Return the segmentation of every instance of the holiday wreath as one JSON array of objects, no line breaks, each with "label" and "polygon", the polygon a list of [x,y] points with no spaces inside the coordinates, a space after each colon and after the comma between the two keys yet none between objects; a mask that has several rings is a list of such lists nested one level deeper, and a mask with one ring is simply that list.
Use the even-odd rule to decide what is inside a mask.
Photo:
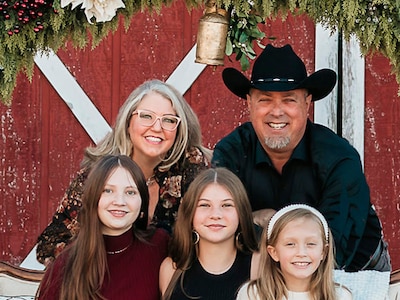
[{"label": "holiday wreath", "polygon": [[[32,78],[35,54],[50,49],[56,52],[69,40],[78,48],[86,48],[91,40],[91,46],[95,47],[109,32],[117,29],[119,23],[118,16],[123,16],[127,28],[136,13],[145,10],[158,11],[175,0],[150,0],[144,1],[122,0],[0,0],[0,101],[9,106],[18,73],[25,72],[28,78]],[[240,60],[243,70],[249,67],[248,59],[254,59],[253,43],[260,40],[264,35],[258,28],[258,24],[267,18],[286,17],[288,13],[297,14],[306,14],[314,21],[325,25],[328,29],[341,31],[347,40],[352,34],[358,39],[361,51],[365,54],[378,51],[389,59],[398,82],[400,81],[400,0],[344,0],[340,1],[332,0],[247,0],[214,0],[219,7],[227,8],[231,14],[226,50],[226,55],[234,55],[236,60]],[[204,1],[185,0],[188,9],[204,7]]]}]

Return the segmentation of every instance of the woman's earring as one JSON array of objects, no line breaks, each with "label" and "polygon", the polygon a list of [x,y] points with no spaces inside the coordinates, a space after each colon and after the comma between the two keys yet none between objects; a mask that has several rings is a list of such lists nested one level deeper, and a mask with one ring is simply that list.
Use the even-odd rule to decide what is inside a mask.
[{"label": "woman's earring", "polygon": [[200,237],[197,231],[196,230],[192,230],[192,237],[194,241],[194,245],[198,244]]},{"label": "woman's earring", "polygon": [[140,212],[139,219],[142,219],[144,216],[144,212],[142,212],[144,211]]},{"label": "woman's earring", "polygon": [[236,235],[236,247],[240,248],[238,247],[242,246],[243,242],[242,244],[242,233],[240,232],[239,231]]}]

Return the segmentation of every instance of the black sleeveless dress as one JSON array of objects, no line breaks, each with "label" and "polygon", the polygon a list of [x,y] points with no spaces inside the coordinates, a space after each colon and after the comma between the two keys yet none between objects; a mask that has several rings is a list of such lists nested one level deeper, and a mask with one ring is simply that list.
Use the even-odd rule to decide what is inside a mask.
[{"label": "black sleeveless dress", "polygon": [[[236,295],[238,290],[243,283],[250,279],[250,275],[251,259],[252,255],[243,253],[238,251],[234,262],[231,268],[223,274],[216,275],[208,273],[201,265],[197,258],[192,267],[184,273],[184,277],[183,286],[185,293],[183,293],[180,282],[182,281],[180,277],[172,294],[171,300],[183,300],[197,298],[195,299],[208,300],[235,300]],[[189,298],[185,295],[188,295],[193,298]]]}]

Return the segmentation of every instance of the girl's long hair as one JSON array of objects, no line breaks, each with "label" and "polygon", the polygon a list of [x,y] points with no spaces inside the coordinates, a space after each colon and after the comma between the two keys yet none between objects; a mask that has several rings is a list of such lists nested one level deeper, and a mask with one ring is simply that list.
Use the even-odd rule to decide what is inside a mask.
[{"label": "girl's long hair", "polygon": [[[272,300],[281,299],[288,296],[284,277],[279,262],[274,261],[269,254],[267,250],[268,245],[276,246],[279,235],[285,226],[292,221],[301,218],[307,218],[315,220],[320,226],[321,238],[324,244],[326,240],[322,224],[318,217],[308,210],[303,208],[299,208],[288,212],[277,220],[274,226],[269,241],[267,237],[267,228],[264,229],[261,242],[260,251],[261,255],[258,279],[250,281],[247,292],[250,296],[252,291],[255,288],[259,295],[260,299],[267,300]],[[333,270],[335,265],[334,254],[334,244],[331,232],[329,231],[328,242],[324,248],[324,258],[317,269],[312,276],[309,291],[313,300],[336,300],[335,284],[333,278]]]},{"label": "girl's long hair", "polygon": [[[75,240],[71,245],[69,251],[66,251],[67,255],[64,269],[62,270],[63,274],[60,291],[60,299],[104,299],[100,292],[103,281],[108,272],[107,259],[105,246],[101,228],[101,222],[98,216],[98,203],[107,181],[114,170],[118,167],[122,167],[128,171],[137,185],[141,198],[141,206],[139,215],[132,227],[132,234],[137,238],[141,240],[146,240],[148,234],[147,230],[149,195],[148,190],[143,173],[136,163],[129,157],[122,155],[114,156],[110,155],[102,158],[95,164],[88,177],[84,187],[84,191],[82,201],[83,205],[80,213],[78,217],[81,225],[79,234]],[[44,286],[52,281],[52,265],[50,265],[50,274],[46,283],[42,283]],[[62,257],[64,253],[59,256]]]},{"label": "girl's long hair", "polygon": [[202,145],[201,127],[197,116],[182,95],[172,86],[159,80],[154,79],[145,82],[136,88],[128,97],[120,109],[113,128],[97,146],[85,148],[85,156],[82,162],[82,167],[88,168],[94,162],[104,155],[111,154],[120,154],[132,157],[134,150],[128,131],[129,124],[133,113],[146,95],[152,92],[157,93],[170,100],[173,108],[176,112],[177,116],[181,118],[181,122],[178,126],[175,141],[173,145],[157,168],[162,172],[166,171],[173,165],[192,147],[198,147],[205,155],[209,160],[211,156],[211,151]]},{"label": "girl's long hair", "polygon": [[227,189],[232,195],[239,218],[239,225],[237,231],[239,235],[236,245],[238,250],[245,253],[249,253],[258,250],[258,246],[254,228],[251,208],[246,191],[242,183],[238,177],[226,168],[219,167],[205,170],[198,175],[190,185],[182,200],[178,212],[177,218],[169,248],[169,255],[176,266],[178,274],[182,272],[182,276],[173,276],[173,277],[162,299],[170,299],[174,288],[180,279],[180,284],[182,285],[185,271],[190,268],[197,255],[192,229],[193,220],[198,201],[205,188],[211,184],[216,183]]}]

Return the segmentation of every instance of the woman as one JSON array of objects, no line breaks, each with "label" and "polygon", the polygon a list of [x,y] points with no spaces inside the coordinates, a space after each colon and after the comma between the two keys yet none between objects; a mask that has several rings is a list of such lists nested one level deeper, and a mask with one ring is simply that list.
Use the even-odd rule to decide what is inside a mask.
[{"label": "woman", "polygon": [[170,232],[174,223],[181,198],[184,194],[189,184],[200,171],[208,167],[209,151],[201,145],[201,131],[197,116],[179,92],[171,86],[158,80],[151,80],[144,83],[134,90],[121,107],[112,131],[96,146],[87,148],[82,164],[82,168],[67,190],[50,224],[38,238],[37,253],[37,260],[46,265],[57,256],[77,233],[79,229],[77,218],[82,204],[81,200],[82,190],[88,173],[93,163],[106,154],[121,154],[129,156],[139,165],[145,176],[150,195],[149,214],[149,222]]},{"label": "woman", "polygon": [[229,170],[222,168],[204,170],[194,179],[185,195],[180,207],[169,250],[169,257],[165,259],[160,268],[160,288],[164,299],[184,299],[233,300],[239,287],[256,272],[256,258],[252,253],[258,248],[252,220],[251,208],[244,187],[239,179]]},{"label": "woman", "polygon": [[138,165],[128,157],[123,155],[115,156],[108,155],[104,157],[96,163],[85,184],[84,193],[82,197],[83,206],[79,217],[81,226],[79,234],[74,242],[48,267],[40,285],[38,295],[39,299],[53,300],[60,299],[132,299],[155,300],[159,299],[158,279],[158,272],[161,262],[166,257],[169,235],[163,230],[146,230],[149,199],[148,191],[145,179]]}]

